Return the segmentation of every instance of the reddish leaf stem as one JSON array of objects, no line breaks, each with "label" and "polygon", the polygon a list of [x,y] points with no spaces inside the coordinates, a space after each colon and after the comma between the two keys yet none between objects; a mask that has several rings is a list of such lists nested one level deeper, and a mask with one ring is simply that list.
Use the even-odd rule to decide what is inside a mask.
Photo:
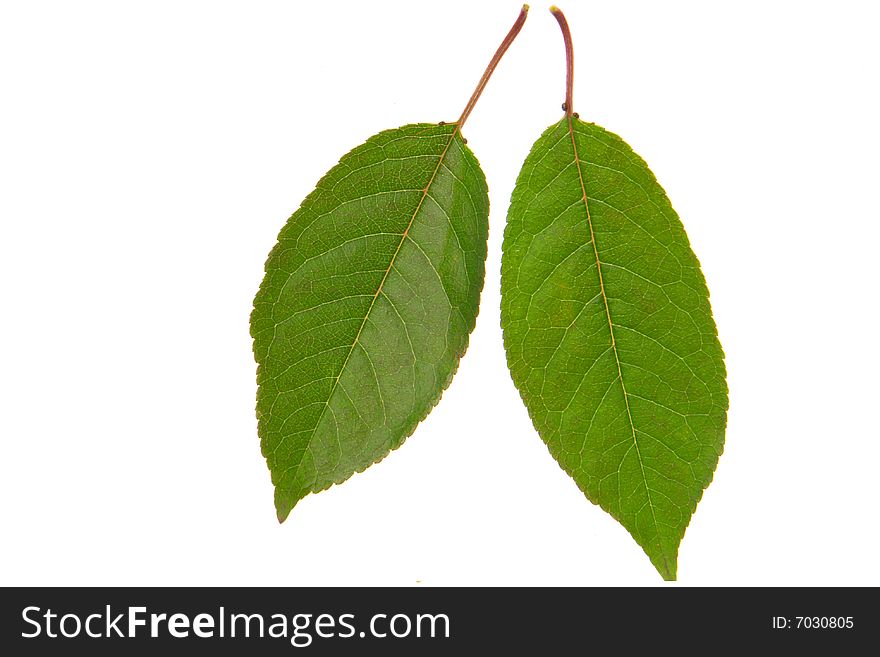
[{"label": "reddish leaf stem", "polygon": [[524,5],[516,21],[493,56],[490,62],[457,122],[457,131],[460,132],[478,100],[495,69],[503,56],[515,39],[521,30],[526,20],[529,8],[529,5]]},{"label": "reddish leaf stem", "polygon": [[571,35],[569,27],[565,17],[560,9],[553,5],[550,9],[558,23],[562,32],[565,47],[566,61],[566,95],[563,107],[568,117],[572,117],[573,111],[573,48]]}]

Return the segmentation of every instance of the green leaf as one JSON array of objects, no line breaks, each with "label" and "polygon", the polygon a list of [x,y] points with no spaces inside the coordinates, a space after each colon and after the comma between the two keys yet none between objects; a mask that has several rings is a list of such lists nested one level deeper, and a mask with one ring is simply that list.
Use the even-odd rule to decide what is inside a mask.
[{"label": "green leaf", "polygon": [[678,545],[722,453],[728,403],[723,355],[712,316],[705,281],[679,218],[646,163],[617,136],[574,116],[567,116],[547,130],[535,144],[523,166],[512,197],[503,244],[502,277],[502,324],[509,368],[535,426],[553,456],[589,499],[616,518],[632,535],[665,579],[676,578]]},{"label": "green leaf", "polygon": [[266,264],[266,274],[254,303],[251,326],[258,371],[257,411],[262,450],[271,472],[279,521],[283,521],[301,498],[340,482],[376,462],[398,447],[435,405],[454,374],[474,326],[484,275],[488,223],[488,199],[484,175],[456,125],[415,124],[379,133],[341,159],[321,181],[282,230]]}]

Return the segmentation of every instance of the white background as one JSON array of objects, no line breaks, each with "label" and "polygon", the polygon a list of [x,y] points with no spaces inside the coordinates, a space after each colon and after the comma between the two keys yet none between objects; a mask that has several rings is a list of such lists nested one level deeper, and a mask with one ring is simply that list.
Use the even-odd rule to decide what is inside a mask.
[{"label": "white background", "polygon": [[[499,68],[464,130],[487,175],[492,205],[487,277],[477,326],[458,374],[438,407],[398,452],[341,485],[303,500],[283,526],[276,522],[269,475],[259,449],[254,411],[255,372],[247,321],[266,257],[287,217],[339,157],[377,131],[412,122],[456,119],[487,62],[519,11],[517,2],[3,2],[0,20],[0,584],[219,585],[663,584],[625,529],[584,498],[537,437],[506,371],[499,324],[500,249],[507,204],[519,167],[540,131],[560,118],[565,66],[559,31],[544,3],[534,3],[526,27]],[[570,2],[564,8],[573,29],[576,56],[575,110],[620,135],[646,159],[673,200],[704,268],[727,361],[731,402],[725,454],[681,544],[680,584],[880,584],[878,565],[878,265],[880,158],[877,9],[869,2]]]}]

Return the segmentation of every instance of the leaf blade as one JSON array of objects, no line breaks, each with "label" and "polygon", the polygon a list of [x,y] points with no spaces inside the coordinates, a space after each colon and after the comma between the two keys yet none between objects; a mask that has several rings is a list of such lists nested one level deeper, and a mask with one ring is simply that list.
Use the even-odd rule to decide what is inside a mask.
[{"label": "leaf blade", "polygon": [[483,281],[488,223],[488,203],[485,178],[455,125],[414,124],[376,134],[340,160],[284,227],[266,265],[266,275],[255,300],[251,326],[256,360],[259,364],[257,410],[262,450],[272,475],[279,521],[283,521],[301,498],[340,482],[381,459],[404,441],[437,402],[454,374],[474,325]]},{"label": "leaf blade", "polygon": [[705,487],[709,484],[723,446],[727,401],[723,356],[711,312],[705,282],[678,217],[647,165],[617,135],[567,116],[543,133],[526,159],[511,200],[502,261],[502,323],[509,368],[534,424],[556,460],[587,496],[617,519],[635,537],[664,579],[676,578],[678,545]]}]

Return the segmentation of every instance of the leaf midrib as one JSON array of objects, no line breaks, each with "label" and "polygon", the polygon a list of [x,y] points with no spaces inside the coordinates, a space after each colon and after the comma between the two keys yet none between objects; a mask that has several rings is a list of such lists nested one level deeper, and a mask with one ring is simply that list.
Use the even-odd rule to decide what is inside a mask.
[{"label": "leaf midrib", "polygon": [[[635,449],[646,493],[648,505],[651,510],[653,523],[659,540],[660,529],[657,520],[654,505],[651,499],[651,492],[646,476],[644,463],[641,455],[629,402],[629,397],[623,377],[621,364],[614,333],[614,328],[608,300],[605,290],[601,263],[589,208],[589,200],[587,194],[581,165],[581,161],[576,142],[573,121],[577,120],[571,115],[567,115],[567,124],[580,185],[590,234],[590,238],[596,262],[601,297],[603,302],[609,330],[612,350],[618,372],[618,378],[623,393],[628,419],[632,433],[633,445]],[[666,573],[670,575],[668,562],[661,544],[660,547]]]},{"label": "leaf midrib", "polygon": [[[311,433],[306,444],[306,452],[310,449],[313,440],[329,407],[342,376],[355,349],[359,343],[360,337],[378,297],[382,294],[384,286],[399,253],[408,236],[410,230],[423,205],[443,163],[447,153],[459,131],[457,124],[452,132],[424,189],[421,196],[403,233],[395,251],[371,301],[349,351],[332,385],[325,404]],[[301,464],[301,459],[296,468]]]}]

